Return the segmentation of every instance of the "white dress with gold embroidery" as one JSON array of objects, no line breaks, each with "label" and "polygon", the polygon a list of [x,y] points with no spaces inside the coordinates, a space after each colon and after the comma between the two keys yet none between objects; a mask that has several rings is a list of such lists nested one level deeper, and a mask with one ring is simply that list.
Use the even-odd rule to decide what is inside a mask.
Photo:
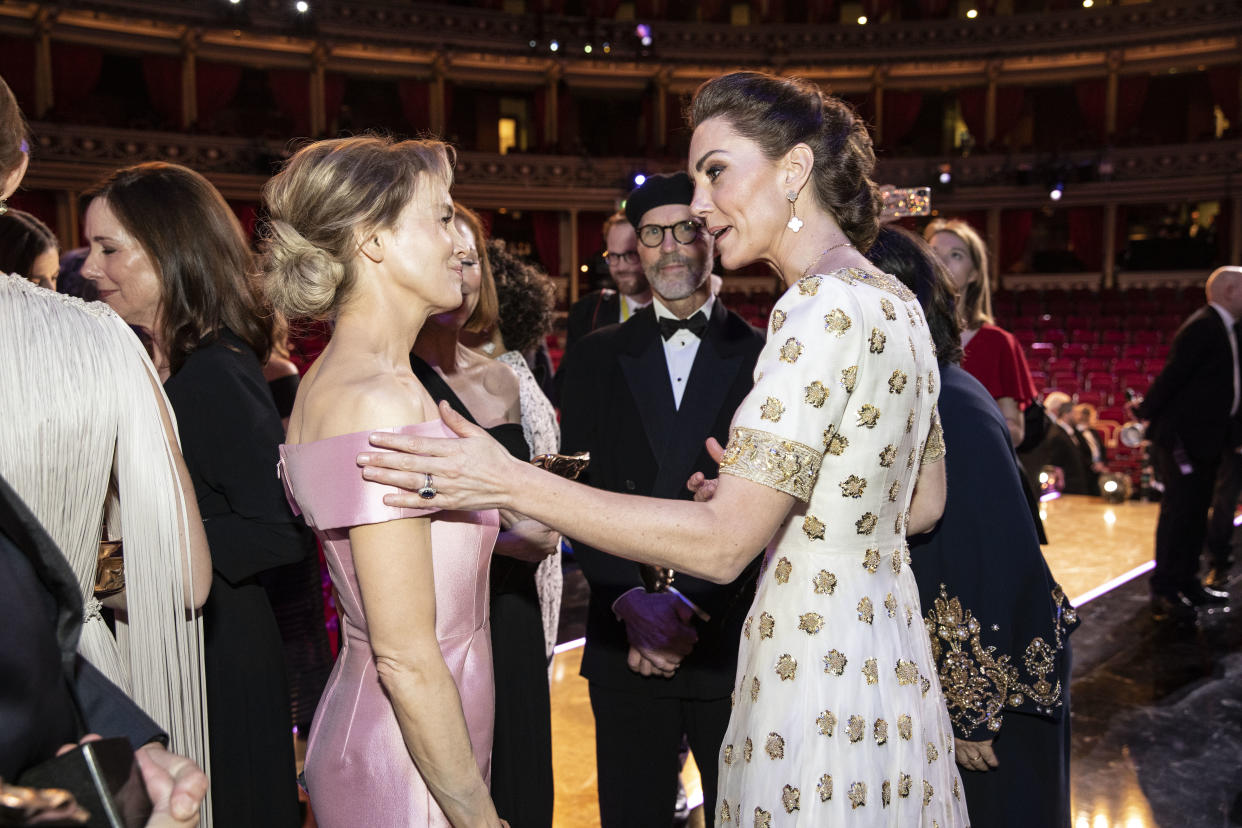
[{"label": "white dress with gold embroidery", "polygon": [[753,827],[850,825],[954,827],[969,823],[953,752],[952,731],[931,654],[905,540],[911,494],[921,462],[938,462],[944,454],[936,410],[939,375],[928,327],[915,297],[895,279],[850,269],[805,278],[785,293],[771,314],[768,342],[756,365],[755,388],[737,411],[721,471],[787,492],[799,499],[770,545],[741,642],[732,715],[722,748],[717,824]]}]

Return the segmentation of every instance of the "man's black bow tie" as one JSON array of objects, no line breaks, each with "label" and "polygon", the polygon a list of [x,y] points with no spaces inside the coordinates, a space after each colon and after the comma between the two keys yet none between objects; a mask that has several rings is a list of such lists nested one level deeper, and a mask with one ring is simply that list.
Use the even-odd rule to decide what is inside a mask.
[{"label": "man's black bow tie", "polygon": [[682,329],[689,330],[694,336],[701,338],[708,326],[708,319],[702,311],[698,311],[687,319],[677,319],[665,317],[660,317],[658,321],[661,334],[664,340],[668,340],[678,331]]}]

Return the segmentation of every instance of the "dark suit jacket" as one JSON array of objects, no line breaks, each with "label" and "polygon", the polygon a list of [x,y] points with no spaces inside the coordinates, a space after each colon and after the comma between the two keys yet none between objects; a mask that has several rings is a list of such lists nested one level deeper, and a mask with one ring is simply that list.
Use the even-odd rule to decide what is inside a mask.
[{"label": "dark suit jacket", "polygon": [[[625,323],[594,331],[568,352],[562,365],[562,452],[590,451],[591,461],[583,482],[612,491],[668,498],[690,498],[684,483],[697,470],[714,477],[718,471],[703,444],[710,435],[725,445],[733,412],[751,389],[754,366],[764,342],[763,334],[716,301],[678,410],[675,406],[662,341],[653,309],[645,307]],[[733,583],[723,586],[679,574],[674,585],[713,617],[711,623],[696,621],[700,639],[673,679],[645,678],[631,672],[626,665],[628,641],[623,623],[616,619],[611,606],[622,593],[642,585],[638,565],[575,542],[575,553],[591,588],[587,633],[582,672],[592,682],[645,695],[690,698],[720,698],[728,695],[733,681],[741,623],[753,597],[755,566],[751,567]]]},{"label": "dark suit jacket", "polygon": [[1139,417],[1150,421],[1147,437],[1169,452],[1183,446],[1191,460],[1215,463],[1227,448],[1240,442],[1237,426],[1231,416],[1234,387],[1234,366],[1229,332],[1217,311],[1209,305],[1205,305],[1188,318],[1175,335],[1167,362],[1150,387],[1142,403],[1135,409]]},{"label": "dark suit jacket", "polygon": [[1044,465],[1060,466],[1064,474],[1064,494],[1087,494],[1089,469],[1084,463],[1083,455],[1079,447],[1079,443],[1058,424],[1049,417],[1044,438],[1036,448],[1020,455],[1022,464],[1037,492],[1039,487],[1039,472]]},{"label": "dark suit jacket", "polygon": [[76,742],[87,730],[106,736],[128,736],[135,747],[166,735],[121,691],[76,654],[84,607],[76,580],[65,559],[36,518],[4,480],[0,478],[0,608],[4,609],[0,630],[0,777],[13,781],[24,770],[52,757],[62,744]]},{"label": "dark suit jacket", "polygon": [[591,331],[620,322],[620,294],[616,291],[609,288],[589,293],[581,298],[569,308],[567,323],[566,350]]}]

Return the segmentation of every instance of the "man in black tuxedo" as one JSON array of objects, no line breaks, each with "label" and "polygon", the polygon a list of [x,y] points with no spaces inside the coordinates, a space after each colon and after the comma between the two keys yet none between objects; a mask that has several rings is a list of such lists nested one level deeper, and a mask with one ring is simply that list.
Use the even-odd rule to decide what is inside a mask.
[{"label": "man in black tuxedo", "polygon": [[1228,593],[1203,586],[1198,579],[1199,561],[1207,530],[1207,517],[1220,460],[1242,442],[1238,426],[1240,388],[1237,323],[1242,315],[1242,267],[1223,267],[1210,274],[1206,288],[1208,304],[1189,317],[1175,335],[1167,363],[1152,384],[1143,402],[1135,407],[1135,415],[1149,422],[1146,433],[1152,444],[1156,466],[1165,487],[1156,532],[1156,566],[1151,581],[1153,616],[1160,620],[1170,617],[1193,620],[1195,607],[1226,604]]},{"label": "man in black tuxedo", "polygon": [[567,324],[566,351],[587,333],[599,328],[628,320],[633,313],[650,304],[652,293],[639,258],[638,244],[634,228],[623,213],[617,212],[604,223],[603,232],[606,249],[604,256],[617,290],[605,289],[592,292],[581,298],[569,308]]},{"label": "man in black tuxedo", "polygon": [[196,825],[201,802],[207,791],[207,778],[192,761],[165,750],[166,735],[135,703],[76,653],[82,623],[83,603],[77,582],[64,557],[41,525],[12,489],[0,478],[0,741],[0,777],[10,783],[24,771],[54,756],[63,744],[78,742],[82,728],[106,736],[126,736],[133,747],[154,809],[148,826]]},{"label": "man in black tuxedo", "polygon": [[1069,395],[1058,390],[1048,394],[1044,402],[1045,416],[1049,419],[1043,440],[1033,449],[1020,455],[1021,462],[1036,491],[1041,489],[1040,473],[1046,465],[1060,468],[1063,476],[1061,491],[1066,494],[1087,494],[1087,473],[1075,431],[1064,419],[1072,413],[1073,403]]},{"label": "man in black tuxedo", "polygon": [[[704,446],[708,436],[725,443],[733,413],[752,386],[752,374],[764,337],[712,295],[709,282],[713,244],[688,209],[694,188],[685,173],[651,177],[629,196],[625,214],[637,230],[640,256],[655,299],[626,322],[589,333],[567,353],[562,366],[562,451],[592,453],[583,482],[607,490],[668,498],[689,498],[686,481],[696,471],[714,478],[718,469]],[[684,733],[702,774],[707,825],[715,813],[718,756],[728,719],[741,626],[753,595],[757,563],[726,587],[677,574],[673,591],[647,591],[640,566],[575,542],[575,552],[591,590],[582,675],[588,679],[595,722],[600,814],[603,828],[670,825],[680,771],[679,750]]]}]

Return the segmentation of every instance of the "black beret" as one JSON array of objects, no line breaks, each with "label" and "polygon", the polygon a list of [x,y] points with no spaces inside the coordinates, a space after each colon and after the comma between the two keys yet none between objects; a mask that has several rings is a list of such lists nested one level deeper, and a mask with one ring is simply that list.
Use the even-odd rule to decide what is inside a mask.
[{"label": "black beret", "polygon": [[690,205],[693,197],[694,188],[690,178],[683,170],[672,174],[654,174],[647,177],[643,184],[634,189],[627,198],[624,210],[627,220],[637,229],[645,213],[654,208],[670,204]]}]

